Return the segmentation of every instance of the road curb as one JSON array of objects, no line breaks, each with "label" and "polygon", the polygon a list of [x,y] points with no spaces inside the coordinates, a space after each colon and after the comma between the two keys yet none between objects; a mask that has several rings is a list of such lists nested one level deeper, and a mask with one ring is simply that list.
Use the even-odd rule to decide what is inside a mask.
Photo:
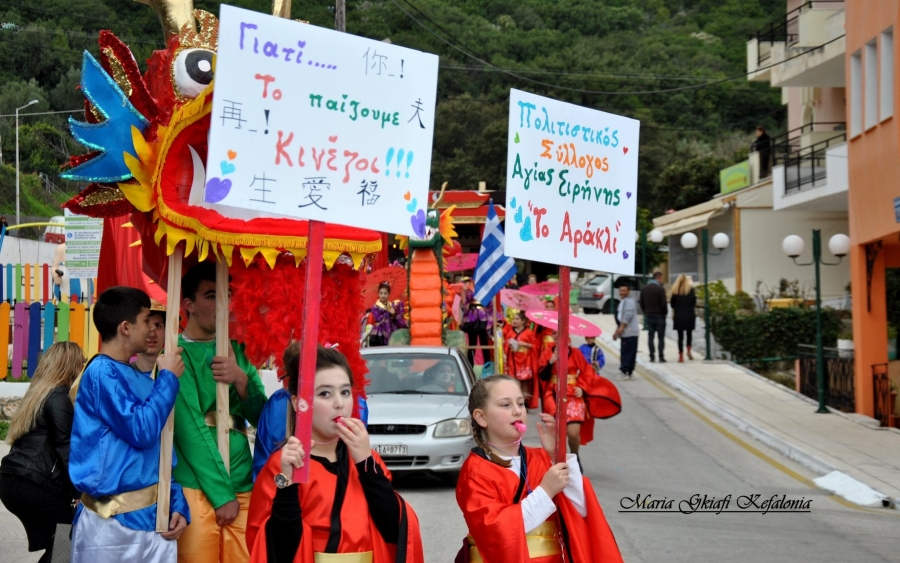
[{"label": "road curb", "polygon": [[[638,358],[635,365],[652,374],[671,388],[686,396],[709,412],[721,418],[745,433],[783,455],[824,476],[840,470],[838,468],[782,438],[757,425],[751,423],[727,408],[710,399],[687,383],[667,371]],[[612,340],[607,335],[601,335],[598,339],[610,353],[618,358],[619,354]],[[900,501],[879,493],[885,500],[884,506],[893,508]],[[851,502],[855,501],[850,495],[840,490],[826,489]],[[757,377],[763,377],[753,373]]]}]

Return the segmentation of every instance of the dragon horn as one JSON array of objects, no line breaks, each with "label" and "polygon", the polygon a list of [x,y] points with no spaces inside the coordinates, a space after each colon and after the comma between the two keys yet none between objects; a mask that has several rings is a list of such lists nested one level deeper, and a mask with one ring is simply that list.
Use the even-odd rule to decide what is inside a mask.
[{"label": "dragon horn", "polygon": [[172,35],[178,35],[185,24],[189,24],[191,30],[196,31],[193,13],[193,0],[134,0],[154,9],[158,16],[163,29],[165,42],[167,42]]},{"label": "dragon horn", "polygon": [[291,0],[272,0],[272,15],[286,19],[290,19],[291,13]]},{"label": "dragon horn", "polygon": [[437,209],[438,205],[441,201],[443,197],[445,191],[448,185],[448,182],[444,182],[442,185],[440,192],[437,199],[436,200],[432,205],[432,209]]}]

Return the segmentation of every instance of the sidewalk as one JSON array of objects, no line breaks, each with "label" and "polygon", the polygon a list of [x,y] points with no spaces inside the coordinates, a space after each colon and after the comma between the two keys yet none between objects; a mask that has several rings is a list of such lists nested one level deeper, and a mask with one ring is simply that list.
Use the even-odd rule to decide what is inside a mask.
[{"label": "sidewalk", "polygon": [[[816,413],[817,402],[735,364],[723,361],[702,362],[703,354],[694,349],[694,360],[677,363],[678,351],[674,333],[668,331],[665,346],[667,363],[649,363],[647,331],[642,331],[639,338],[638,366],[698,403],[706,409],[786,456],[827,477],[816,479],[816,484],[858,504],[869,506],[884,506],[900,503],[900,430],[873,427],[874,420],[858,415],[850,415],[833,411],[830,415]],[[604,329],[599,340],[606,349],[618,355],[619,343],[611,340],[616,325],[611,315],[582,315]]]}]

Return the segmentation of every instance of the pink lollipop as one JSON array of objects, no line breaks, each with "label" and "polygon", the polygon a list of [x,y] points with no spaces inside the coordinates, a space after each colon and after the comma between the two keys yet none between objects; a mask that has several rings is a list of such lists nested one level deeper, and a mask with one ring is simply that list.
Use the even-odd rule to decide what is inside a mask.
[{"label": "pink lollipop", "polygon": [[524,434],[526,431],[527,427],[525,423],[518,421],[514,423],[514,425],[520,434]]}]

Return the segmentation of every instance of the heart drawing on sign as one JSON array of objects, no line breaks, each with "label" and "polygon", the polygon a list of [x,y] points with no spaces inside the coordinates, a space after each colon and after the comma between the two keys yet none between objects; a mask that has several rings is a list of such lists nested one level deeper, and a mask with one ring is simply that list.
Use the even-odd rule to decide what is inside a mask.
[{"label": "heart drawing on sign", "polygon": [[426,228],[426,216],[424,210],[419,209],[416,214],[411,216],[411,224],[416,235],[421,238],[425,236]]},{"label": "heart drawing on sign", "polygon": [[337,141],[338,137],[338,136],[334,135],[336,136],[329,136],[328,139],[330,142],[334,143]]},{"label": "heart drawing on sign", "polygon": [[235,165],[225,160],[220,162],[220,167],[223,175],[227,175],[233,173],[236,169]]},{"label": "heart drawing on sign", "polygon": [[519,232],[520,238],[523,242],[527,242],[533,240],[533,237],[531,231],[531,221],[529,216],[524,219],[524,223]]},{"label": "heart drawing on sign", "polygon": [[515,223],[517,223],[521,224],[523,221],[523,208],[519,207],[516,212],[514,218]]},{"label": "heart drawing on sign", "polygon": [[410,201],[411,199],[411,192],[409,191],[407,191],[403,196],[406,201]]},{"label": "heart drawing on sign", "polygon": [[623,250],[623,259],[628,259],[629,255],[627,251]]},{"label": "heart drawing on sign", "polygon": [[626,196],[629,200],[632,195],[632,192],[628,191],[630,192],[626,192]]},{"label": "heart drawing on sign", "polygon": [[228,150],[227,152],[228,158],[229,160],[233,160],[236,158],[237,154],[236,152],[232,150]]},{"label": "heart drawing on sign", "polygon": [[518,132],[515,134],[514,143],[519,144],[520,142],[520,140]]},{"label": "heart drawing on sign", "polygon": [[231,180],[214,177],[206,183],[205,201],[209,203],[217,203],[223,200],[228,194],[232,186]]},{"label": "heart drawing on sign", "polygon": [[627,148],[629,147],[623,147],[623,153],[626,154],[627,154],[629,149]]},{"label": "heart drawing on sign", "polygon": [[411,202],[408,204],[406,208],[408,212],[413,213],[415,210],[417,206],[417,199],[413,198]]}]

